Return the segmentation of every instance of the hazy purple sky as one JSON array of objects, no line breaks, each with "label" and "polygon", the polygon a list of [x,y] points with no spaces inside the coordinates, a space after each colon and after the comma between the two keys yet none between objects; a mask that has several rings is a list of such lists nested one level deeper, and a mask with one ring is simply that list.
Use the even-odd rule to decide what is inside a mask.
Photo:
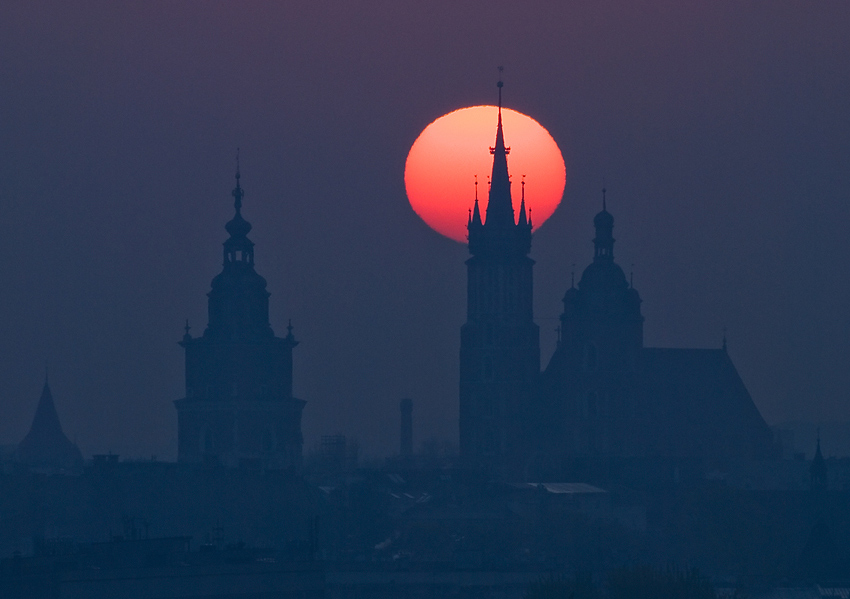
[{"label": "hazy purple sky", "polygon": [[460,325],[464,318],[466,248],[432,233],[407,206],[402,173],[408,148],[428,122],[455,108],[495,101],[496,65],[505,65],[505,105],[531,115],[549,129],[564,153],[568,171],[564,204],[534,238],[536,315],[547,362],[572,262],[581,270],[591,258],[592,216],[598,210],[603,176],[616,226],[615,256],[628,272],[631,264],[642,297],[648,346],[717,347],[726,326],[731,354],[767,422],[850,420],[850,1],[745,1],[427,2],[392,0],[383,2],[6,2],[0,5],[0,228],[0,444],[17,443],[26,433],[39,395],[45,360],[65,432],[88,454],[110,451],[130,456],[176,455],[176,412],[171,402],[182,395],[183,352],[177,345],[186,316],[199,334],[206,321],[206,291],[220,267],[224,225],[231,215],[235,147],[241,146],[245,217],[254,224],[257,270],[270,281],[272,324],[280,334],[291,316],[297,337],[295,391],[308,402],[303,416],[307,451],[319,435],[339,431],[359,438],[367,453],[383,454],[398,447],[398,399],[413,397],[416,443],[430,435],[454,440],[457,433],[457,366]]}]

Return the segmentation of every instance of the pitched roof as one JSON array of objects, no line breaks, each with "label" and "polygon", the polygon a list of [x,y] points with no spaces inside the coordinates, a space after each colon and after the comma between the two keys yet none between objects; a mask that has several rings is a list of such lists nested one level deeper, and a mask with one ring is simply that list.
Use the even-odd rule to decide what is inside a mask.
[{"label": "pitched roof", "polygon": [[46,380],[30,430],[18,446],[17,454],[20,461],[34,467],[61,470],[75,470],[80,468],[84,462],[79,448],[66,437],[62,429],[48,383]]}]

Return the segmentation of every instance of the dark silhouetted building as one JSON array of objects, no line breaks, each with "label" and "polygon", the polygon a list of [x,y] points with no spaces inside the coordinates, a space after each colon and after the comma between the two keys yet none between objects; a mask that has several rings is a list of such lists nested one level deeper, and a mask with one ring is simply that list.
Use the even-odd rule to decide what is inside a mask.
[{"label": "dark silhouetted building", "polygon": [[532,296],[531,224],[523,194],[518,219],[513,213],[505,143],[500,111],[493,154],[493,168],[486,219],[483,223],[476,198],[468,223],[468,319],[461,329],[460,370],[460,451],[467,464],[514,473],[563,472],[563,466],[577,459],[613,459],[630,458],[707,460],[768,458],[774,455],[773,438],[724,348],[720,349],[672,349],[644,348],[641,298],[614,259],[613,216],[608,212],[603,189],[603,209],[595,216],[594,260],[566,293],[557,348],[544,372],[540,371],[538,326],[533,323]]},{"label": "dark silhouetted building", "polygon": [[208,297],[208,326],[201,337],[192,338],[188,326],[180,344],[185,350],[185,397],[175,402],[178,412],[178,461],[183,462],[217,462],[229,467],[242,466],[268,468],[300,469],[302,457],[301,415],[305,402],[292,396],[292,350],[297,344],[290,324],[286,338],[276,337],[269,323],[269,294],[266,289],[266,281],[254,269],[254,245],[247,236],[252,227],[241,215],[243,192],[237,167],[235,190],[235,216],[225,225],[230,237],[224,242],[222,272],[213,279]]},{"label": "dark silhouetted building", "polygon": [[83,466],[83,459],[79,448],[66,437],[61,426],[47,379],[45,378],[43,389],[30,430],[17,447],[17,457],[19,461],[34,469],[56,472],[66,472],[71,473],[80,471]]},{"label": "dark silhouetted building", "polygon": [[724,346],[717,349],[682,349],[646,348],[643,344],[643,321],[638,294],[614,260],[613,216],[606,209],[603,189],[603,210],[595,216],[594,260],[583,273],[577,287],[573,285],[566,291],[560,323],[561,335],[556,349],[541,378],[536,400],[540,413],[546,415],[537,429],[547,444],[545,454],[572,458],[666,458],[707,460],[740,459],[760,459],[774,457],[773,436],[752,400]]},{"label": "dark silhouetted building", "polygon": [[496,467],[526,444],[524,432],[517,427],[528,407],[532,386],[539,373],[539,328],[533,321],[533,261],[529,256],[532,226],[523,200],[517,220],[514,214],[507,163],[509,149],[505,145],[501,116],[501,81],[499,111],[495,144],[491,150],[493,161],[486,218],[482,221],[477,198],[477,181],[475,205],[468,222],[468,246],[472,257],[467,260],[468,286],[467,319],[461,330],[460,363],[459,427],[461,455],[471,461]]}]

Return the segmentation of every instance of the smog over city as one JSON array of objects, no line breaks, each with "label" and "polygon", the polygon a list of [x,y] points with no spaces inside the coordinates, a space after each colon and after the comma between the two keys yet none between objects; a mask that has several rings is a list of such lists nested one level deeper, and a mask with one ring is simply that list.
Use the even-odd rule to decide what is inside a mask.
[{"label": "smog over city", "polygon": [[850,5],[847,1],[750,3],[600,2],[186,2],[7,3],[0,7],[0,273],[0,596],[19,597],[619,597],[845,597],[850,584],[850,346]]}]

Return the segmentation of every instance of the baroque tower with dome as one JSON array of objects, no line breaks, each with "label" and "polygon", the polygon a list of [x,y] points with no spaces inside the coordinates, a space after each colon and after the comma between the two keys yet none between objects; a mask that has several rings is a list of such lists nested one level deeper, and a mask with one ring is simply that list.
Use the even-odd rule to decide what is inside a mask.
[{"label": "baroque tower with dome", "polygon": [[175,402],[178,413],[178,461],[186,463],[210,463],[233,467],[299,470],[302,460],[301,417],[305,402],[292,396],[292,352],[297,344],[290,325],[284,338],[276,337],[269,322],[269,295],[265,279],[254,269],[254,244],[247,236],[253,226],[241,215],[243,193],[240,182],[240,173],[237,165],[236,186],[233,192],[235,214],[225,227],[230,237],[223,244],[223,269],[212,281],[208,299],[208,325],[201,336],[192,337],[188,324],[180,345],[185,349],[185,397]]}]

